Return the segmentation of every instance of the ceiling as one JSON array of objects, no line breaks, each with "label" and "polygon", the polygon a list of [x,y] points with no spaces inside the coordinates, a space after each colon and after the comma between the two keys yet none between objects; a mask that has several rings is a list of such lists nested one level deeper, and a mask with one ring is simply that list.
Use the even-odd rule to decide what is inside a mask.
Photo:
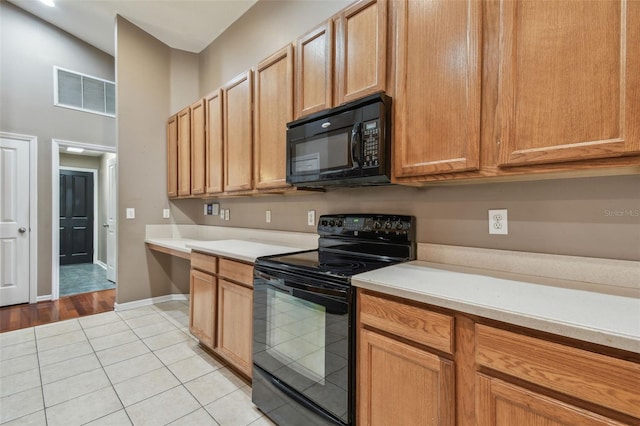
[{"label": "ceiling", "polygon": [[55,0],[55,7],[49,7],[37,0],[8,0],[13,4],[68,32],[115,57],[114,39],[115,15],[119,14],[170,47],[195,53],[199,53],[254,4],[258,0]]}]

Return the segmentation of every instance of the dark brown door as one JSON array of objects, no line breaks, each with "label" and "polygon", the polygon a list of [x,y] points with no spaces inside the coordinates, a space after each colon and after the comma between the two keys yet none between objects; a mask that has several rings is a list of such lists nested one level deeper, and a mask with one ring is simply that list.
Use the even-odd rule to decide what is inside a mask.
[{"label": "dark brown door", "polygon": [[67,170],[60,170],[60,265],[83,263],[89,263],[93,261],[93,254],[94,190],[93,173]]}]

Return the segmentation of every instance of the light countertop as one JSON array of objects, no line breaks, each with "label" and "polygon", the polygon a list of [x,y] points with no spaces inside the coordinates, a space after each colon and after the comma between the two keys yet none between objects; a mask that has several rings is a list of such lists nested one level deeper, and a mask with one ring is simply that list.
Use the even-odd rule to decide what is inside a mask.
[{"label": "light countertop", "polygon": [[629,351],[640,353],[640,298],[627,295],[610,294],[582,289],[576,285],[554,285],[492,277],[478,273],[460,272],[442,265],[420,261],[414,261],[356,275],[351,281],[355,286],[459,311],[470,314]]},{"label": "light countertop", "polygon": [[224,239],[226,240],[206,241],[182,238],[146,238],[146,243],[183,253],[189,253],[193,250],[213,255],[226,257],[242,261],[253,263],[258,257],[279,254],[290,253],[314,248],[314,247],[295,245],[285,245],[281,243],[274,243],[267,241]]},{"label": "light countertop", "polygon": [[187,247],[193,250],[219,256],[227,257],[252,263],[259,257],[264,256],[289,253],[305,250],[305,247],[299,247],[287,246],[265,242],[244,240],[221,240],[219,241],[200,241],[188,243]]}]

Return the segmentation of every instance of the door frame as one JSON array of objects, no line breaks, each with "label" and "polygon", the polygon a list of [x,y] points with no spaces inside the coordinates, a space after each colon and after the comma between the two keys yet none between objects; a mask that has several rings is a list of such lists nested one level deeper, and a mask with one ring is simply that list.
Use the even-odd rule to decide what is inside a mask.
[{"label": "door frame", "polygon": [[[81,168],[68,166],[59,166],[59,171],[65,170],[92,173],[93,177],[93,221],[92,225],[93,229],[93,247],[92,264],[98,264],[98,219],[99,213],[98,208],[99,176],[98,169]],[[58,224],[59,222],[59,217],[60,207],[58,201]],[[59,177],[59,172],[58,175],[58,189],[60,184]],[[59,235],[59,229],[58,231],[58,237]]]},{"label": "door frame", "polygon": [[[52,228],[52,249],[51,268],[52,272],[51,279],[52,284],[51,293],[51,300],[59,300],[59,226],[54,225],[59,222],[59,172],[60,170],[59,157],[60,148],[72,147],[101,152],[117,154],[117,149],[111,146],[97,145],[86,143],[70,141],[59,139],[52,139],[51,147],[52,181],[51,194],[52,192],[52,206],[51,210],[52,214],[51,220]],[[95,224],[97,219],[97,212],[94,210],[94,244],[97,233],[95,228]],[[94,246],[94,263],[97,255],[97,246]],[[94,202],[97,193],[94,187]],[[63,166],[63,168],[72,169],[72,168]],[[97,181],[94,181],[95,186]]]},{"label": "door frame", "polygon": [[36,136],[12,133],[0,131],[0,137],[10,139],[23,141],[29,144],[29,166],[30,171],[29,182],[29,225],[30,229],[29,236],[29,303],[36,303],[38,300],[37,292],[38,294],[38,245],[38,198],[37,194],[38,168],[38,140]]}]

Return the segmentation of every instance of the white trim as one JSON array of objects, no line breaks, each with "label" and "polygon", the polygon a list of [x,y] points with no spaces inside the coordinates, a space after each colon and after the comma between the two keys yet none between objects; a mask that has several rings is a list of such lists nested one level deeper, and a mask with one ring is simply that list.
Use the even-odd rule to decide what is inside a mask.
[{"label": "white trim", "polygon": [[103,262],[98,260],[95,262],[93,262],[97,265],[106,270],[107,269],[107,265]]},{"label": "white trim", "polygon": [[[93,250],[92,263],[97,263],[98,259],[98,221],[99,211],[98,200],[99,184],[98,180],[99,178],[98,169],[81,168],[68,166],[59,166],[59,171],[63,170],[84,172],[93,173],[94,186],[93,190],[94,194],[93,207],[94,214],[93,227]],[[58,189],[59,187],[59,180],[58,181]]]},{"label": "white trim", "polygon": [[171,301],[189,301],[189,294],[172,294],[168,295],[144,299],[139,300],[130,302],[122,303],[114,303],[114,311],[122,311],[147,306],[153,305],[159,303]]},{"label": "white trim", "polygon": [[49,295],[37,296],[36,302],[52,301],[52,296],[50,293]]},{"label": "white trim", "polygon": [[0,137],[10,139],[21,140],[29,143],[29,166],[30,171],[29,184],[29,225],[30,229],[29,236],[29,303],[36,303],[37,299],[38,284],[38,245],[38,201],[38,184],[38,140],[36,136],[26,135],[0,131]]},{"label": "white trim", "polygon": [[[51,190],[52,198],[52,207],[51,211],[52,217],[52,252],[51,267],[52,273],[51,277],[52,289],[52,300],[59,300],[59,227],[54,226],[59,220],[59,171],[60,167],[59,162],[59,153],[61,147],[75,147],[95,151],[111,153],[116,153],[117,151],[115,147],[100,145],[96,145],[59,139],[52,139],[51,147],[52,169],[52,186]],[[94,257],[97,252],[97,245],[94,249]]]}]

